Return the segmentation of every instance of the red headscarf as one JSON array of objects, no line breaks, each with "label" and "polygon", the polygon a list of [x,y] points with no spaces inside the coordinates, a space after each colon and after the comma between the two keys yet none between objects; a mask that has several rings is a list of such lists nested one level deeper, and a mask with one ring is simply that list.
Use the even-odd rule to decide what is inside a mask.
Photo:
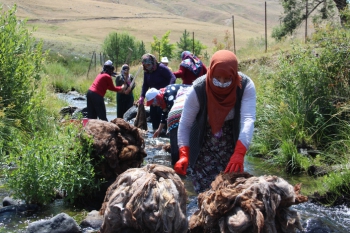
[{"label": "red headscarf", "polygon": [[[224,121],[230,110],[234,107],[236,100],[236,92],[237,86],[241,88],[241,84],[242,78],[238,74],[238,63],[236,55],[232,52],[227,50],[219,50],[212,56],[206,79],[207,106],[208,110],[209,123],[211,127],[213,134],[218,133],[221,129],[224,123]],[[229,87],[225,88],[216,87],[213,83],[213,76],[232,77],[232,82]]]}]

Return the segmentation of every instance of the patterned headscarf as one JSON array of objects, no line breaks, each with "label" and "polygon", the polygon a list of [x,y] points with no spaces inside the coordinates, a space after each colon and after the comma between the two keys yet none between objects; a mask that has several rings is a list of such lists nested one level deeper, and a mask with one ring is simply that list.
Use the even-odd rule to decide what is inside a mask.
[{"label": "patterned headscarf", "polygon": [[131,80],[130,79],[130,72],[126,78],[125,73],[125,69],[129,69],[128,70],[130,69],[128,64],[123,64],[121,68],[120,74],[122,75],[124,82],[127,82],[125,83],[130,84]]},{"label": "patterned headscarf", "polygon": [[198,76],[200,72],[203,65],[200,59],[198,58],[189,51],[183,51],[181,55],[182,62],[181,62],[180,66],[182,66],[188,69],[192,72],[197,76]]},{"label": "patterned headscarf", "polygon": [[[158,63],[156,57],[154,55],[147,53],[142,56],[142,62],[143,68],[146,72],[151,73],[157,69]],[[147,69],[145,66],[145,64],[150,64],[152,65],[150,69]]]},{"label": "patterned headscarf", "polygon": [[[214,134],[218,133],[221,129],[224,123],[225,119],[229,112],[234,106],[236,102],[236,93],[237,87],[242,88],[241,83],[242,79],[238,73],[238,63],[236,55],[232,52],[227,50],[219,50],[212,56],[206,80],[207,105],[208,109],[209,123],[211,127],[213,135]],[[232,81],[231,85],[225,88],[216,87],[213,83],[213,78],[214,76],[232,77]]]}]

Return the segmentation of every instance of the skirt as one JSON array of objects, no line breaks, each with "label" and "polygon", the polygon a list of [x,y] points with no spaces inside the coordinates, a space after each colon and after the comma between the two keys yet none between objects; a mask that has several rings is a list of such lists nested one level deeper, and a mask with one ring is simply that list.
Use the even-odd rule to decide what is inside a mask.
[{"label": "skirt", "polygon": [[195,191],[199,193],[203,192],[210,188],[211,182],[215,180],[216,176],[222,171],[224,171],[234,151],[233,124],[233,119],[225,122],[222,128],[222,134],[220,137],[216,137],[212,134],[210,125],[207,122],[207,126],[206,134],[204,137],[204,141],[202,146],[197,160],[194,166],[189,166],[187,170],[187,176],[191,179],[194,186]]}]

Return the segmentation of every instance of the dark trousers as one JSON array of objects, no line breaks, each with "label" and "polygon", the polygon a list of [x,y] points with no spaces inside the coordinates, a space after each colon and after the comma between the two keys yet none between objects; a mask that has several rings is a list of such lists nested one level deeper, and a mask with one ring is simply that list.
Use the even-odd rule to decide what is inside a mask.
[{"label": "dark trousers", "polygon": [[152,126],[152,127],[154,131],[158,129],[160,122],[162,113],[162,109],[161,108],[157,106],[152,106],[151,104],[150,109],[150,115]]},{"label": "dark trousers", "polygon": [[179,151],[177,135],[178,135],[178,126],[170,131],[170,145],[171,153],[172,165],[176,165],[175,164],[179,159]]},{"label": "dark trousers", "polygon": [[106,115],[106,109],[104,101],[104,97],[103,97],[96,93],[90,90],[89,89],[86,96],[87,98],[87,113],[88,111],[87,117],[90,119],[95,119],[99,118],[101,120],[108,121]]},{"label": "dark trousers", "polygon": [[134,98],[132,93],[128,94],[128,95],[120,93],[118,93],[116,94],[117,104],[117,117],[119,118],[123,118],[124,114],[127,110],[133,106]]}]

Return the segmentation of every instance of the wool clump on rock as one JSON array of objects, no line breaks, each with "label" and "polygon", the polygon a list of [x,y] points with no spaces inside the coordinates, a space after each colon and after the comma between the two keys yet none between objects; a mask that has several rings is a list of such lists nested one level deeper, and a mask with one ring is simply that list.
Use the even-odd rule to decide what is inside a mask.
[{"label": "wool clump on rock", "polygon": [[293,186],[280,177],[274,176],[267,176],[253,177],[247,173],[229,173],[227,174],[219,174],[211,185],[211,189],[199,194],[198,199],[198,204],[199,210],[192,215],[189,222],[189,228],[191,233],[203,233],[216,232],[227,233],[231,232],[238,233],[246,233],[250,232],[257,233],[291,233],[302,229],[298,212],[288,207],[306,202],[309,198],[300,194],[301,184]]},{"label": "wool clump on rock", "polygon": [[188,221],[186,217],[186,203],[187,197],[184,185],[179,176],[171,168],[161,165],[153,164],[149,164],[141,168],[129,169],[125,172],[119,175],[115,182],[108,188],[103,205],[100,210],[100,214],[104,216],[104,220],[100,232],[103,233],[121,233],[130,232],[149,233],[153,232],[182,233],[186,233],[188,229]]},{"label": "wool clump on rock", "polygon": [[143,160],[147,155],[145,151],[145,145],[142,133],[137,127],[135,127],[119,117],[109,122],[100,120],[90,119],[84,128],[84,132],[90,137],[92,138],[92,145],[93,149],[91,157],[97,161],[102,161],[95,167],[96,173],[103,178],[114,181],[117,176],[130,168],[136,168],[142,166]]}]

